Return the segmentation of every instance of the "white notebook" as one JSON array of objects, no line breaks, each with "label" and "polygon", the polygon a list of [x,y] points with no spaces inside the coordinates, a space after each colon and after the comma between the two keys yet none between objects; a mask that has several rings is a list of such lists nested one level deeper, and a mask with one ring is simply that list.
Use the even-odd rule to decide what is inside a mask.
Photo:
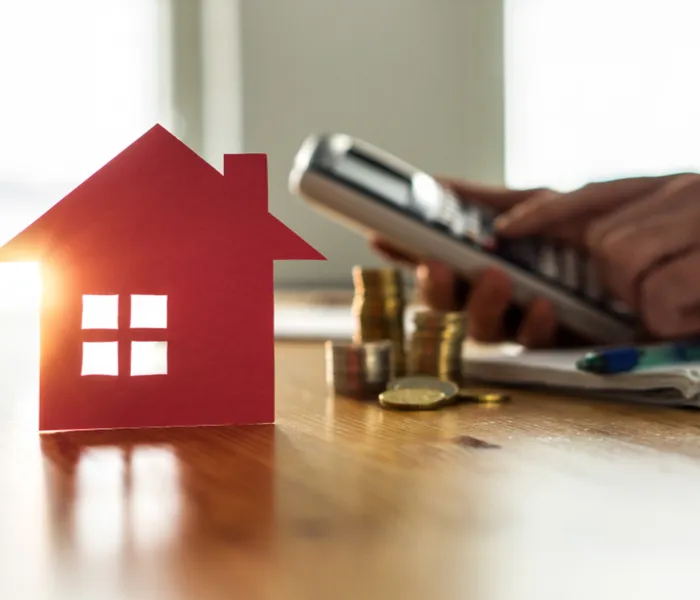
[{"label": "white notebook", "polygon": [[505,349],[482,350],[466,350],[463,369],[466,377],[477,382],[544,389],[615,399],[659,404],[700,407],[700,363],[686,363],[681,365],[651,368],[629,373],[602,376],[579,371],[574,363],[586,353],[586,349],[536,351],[526,350],[516,347],[510,347]]}]

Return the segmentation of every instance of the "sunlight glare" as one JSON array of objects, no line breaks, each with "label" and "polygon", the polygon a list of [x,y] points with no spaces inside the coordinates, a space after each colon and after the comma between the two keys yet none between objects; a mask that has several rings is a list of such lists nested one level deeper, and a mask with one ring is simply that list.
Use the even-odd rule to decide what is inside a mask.
[{"label": "sunlight glare", "polygon": [[39,263],[0,263],[0,312],[21,309],[36,311],[40,307],[42,285],[40,267]]},{"label": "sunlight glare", "polygon": [[109,446],[90,449],[82,454],[77,470],[76,483],[75,534],[79,552],[93,563],[98,563],[105,557],[114,557],[119,555],[129,534],[125,517],[124,478],[125,471],[124,454],[122,448]]},{"label": "sunlight glare", "polygon": [[91,0],[24,0],[0,3],[0,72],[3,78],[3,89],[22,91],[3,94],[0,115],[0,181],[33,182],[79,181],[93,172],[156,122],[161,121],[166,127],[169,120],[164,110],[161,20],[163,3],[158,0],[110,0],[98,2]]}]

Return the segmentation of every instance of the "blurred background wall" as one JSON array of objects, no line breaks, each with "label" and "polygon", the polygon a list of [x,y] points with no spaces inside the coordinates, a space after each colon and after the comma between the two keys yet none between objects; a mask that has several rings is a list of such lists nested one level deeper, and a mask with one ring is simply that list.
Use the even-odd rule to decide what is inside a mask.
[{"label": "blurred background wall", "polygon": [[328,256],[327,263],[283,262],[276,265],[277,286],[347,287],[352,264],[380,264],[359,236],[320,216],[287,192],[286,179],[296,150],[309,132],[336,130],[359,136],[391,151],[426,170],[519,187],[543,184],[569,189],[593,179],[698,169],[700,165],[700,83],[695,75],[700,41],[693,28],[700,16],[700,4],[686,0],[668,0],[664,3],[638,0],[391,0],[340,2],[321,0],[24,0],[20,2],[0,1],[0,241],[8,239],[158,120],[219,169],[223,152],[263,152],[269,154],[270,210]]},{"label": "blurred background wall", "polygon": [[307,210],[285,193],[291,158],[306,135],[312,131],[342,131],[368,140],[427,170],[501,181],[503,160],[502,59],[500,0],[354,0],[350,2],[325,2],[317,0],[278,0],[253,2],[242,0],[243,112],[243,139],[248,149],[270,153],[271,210],[328,256],[327,263],[281,263],[276,266],[278,282],[311,281],[346,282],[353,263],[371,264],[377,262],[360,237]]}]

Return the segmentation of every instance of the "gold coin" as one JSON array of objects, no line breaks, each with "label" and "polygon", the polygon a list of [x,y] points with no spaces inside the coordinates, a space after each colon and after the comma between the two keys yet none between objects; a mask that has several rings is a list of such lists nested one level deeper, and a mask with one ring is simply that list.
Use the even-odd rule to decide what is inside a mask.
[{"label": "gold coin", "polygon": [[508,402],[511,398],[507,395],[493,392],[479,393],[471,390],[462,388],[458,390],[457,399],[464,402],[472,402],[484,404],[496,404]]},{"label": "gold coin", "polygon": [[442,407],[449,401],[444,393],[438,390],[430,389],[418,389],[410,388],[408,389],[400,389],[388,390],[379,395],[379,402],[382,407],[404,410],[430,410]]},{"label": "gold coin", "polygon": [[476,398],[478,403],[491,404],[502,403],[506,402],[510,400],[509,396],[503,394],[495,393],[486,393],[484,394],[479,394]]}]

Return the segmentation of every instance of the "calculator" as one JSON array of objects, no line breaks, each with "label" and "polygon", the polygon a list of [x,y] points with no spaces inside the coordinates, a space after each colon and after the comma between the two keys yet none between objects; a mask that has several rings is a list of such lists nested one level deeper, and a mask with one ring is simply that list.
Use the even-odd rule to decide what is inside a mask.
[{"label": "calculator", "polygon": [[508,274],[513,284],[513,301],[522,308],[537,297],[546,298],[555,306],[561,325],[592,343],[621,344],[637,341],[642,330],[637,316],[626,306],[608,295],[601,285],[591,260],[574,249],[540,239],[499,239],[494,233],[493,224],[496,214],[489,208],[456,195],[428,174],[393,155],[366,142],[341,133],[309,135],[296,154],[289,178],[290,191],[303,199],[322,214],[364,235],[375,234],[412,256],[441,261],[469,283],[486,268],[496,267]]}]

